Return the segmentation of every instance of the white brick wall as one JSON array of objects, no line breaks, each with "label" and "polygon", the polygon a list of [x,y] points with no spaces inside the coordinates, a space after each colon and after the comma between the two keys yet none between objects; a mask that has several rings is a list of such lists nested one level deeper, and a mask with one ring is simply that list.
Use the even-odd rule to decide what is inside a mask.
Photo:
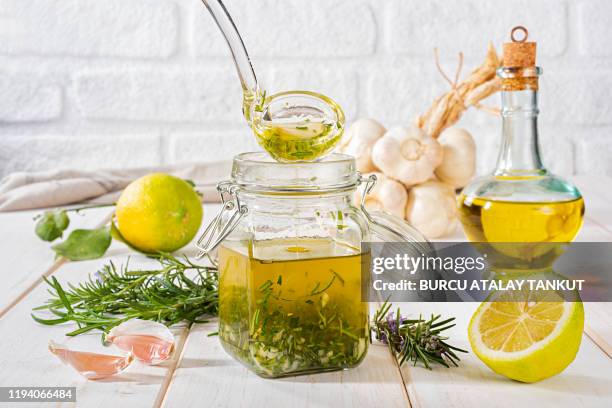
[{"label": "white brick wall", "polygon": [[[257,146],[240,113],[241,95],[235,72],[221,36],[199,0],[0,0],[0,177],[14,171],[73,167],[90,169],[218,160]],[[464,51],[466,58],[465,74],[482,60],[489,40],[499,48],[513,24],[525,24],[539,44],[539,62],[543,67],[540,129],[545,161],[552,170],[564,174],[612,174],[612,26],[612,0],[458,0],[454,1],[434,0],[225,0],[243,35],[261,79],[272,92],[298,88],[318,90],[335,98],[345,109],[349,120],[369,115],[389,126],[409,122],[447,87],[434,68],[432,47],[439,46],[446,71],[454,73],[456,52]],[[470,110],[460,123],[474,134],[479,148],[479,172],[486,172],[494,164],[499,144],[499,119]],[[497,95],[486,103],[498,105]]]}]

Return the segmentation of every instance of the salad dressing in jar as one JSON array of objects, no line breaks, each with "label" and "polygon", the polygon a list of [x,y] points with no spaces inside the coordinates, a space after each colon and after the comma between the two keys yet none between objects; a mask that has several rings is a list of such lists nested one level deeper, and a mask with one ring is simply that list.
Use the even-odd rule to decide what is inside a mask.
[{"label": "salad dressing in jar", "polygon": [[353,368],[366,356],[369,342],[369,310],[367,300],[362,298],[362,291],[370,286],[370,254],[362,251],[361,243],[374,240],[412,242],[415,256],[430,249],[428,242],[420,233],[402,220],[383,213],[367,213],[364,208],[353,204],[352,197],[359,184],[365,182],[372,186],[376,178],[363,179],[355,169],[354,157],[334,153],[317,162],[285,163],[276,162],[264,153],[245,153],[235,157],[230,181],[222,183],[218,187],[223,199],[223,209],[198,241],[201,257],[217,247],[219,275],[219,338],[226,352],[262,377],[279,377]]}]

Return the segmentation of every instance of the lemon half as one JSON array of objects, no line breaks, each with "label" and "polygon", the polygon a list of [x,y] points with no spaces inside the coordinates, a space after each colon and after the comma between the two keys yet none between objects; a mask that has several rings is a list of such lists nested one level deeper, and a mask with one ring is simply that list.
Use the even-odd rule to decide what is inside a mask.
[{"label": "lemon half", "polygon": [[493,371],[515,380],[529,383],[539,381],[557,374],[564,370],[574,359],[580,346],[584,324],[584,310],[581,302],[566,302],[558,295],[548,293],[542,299],[529,299],[522,301],[516,298],[516,294],[507,292],[491,295],[499,298],[491,298],[480,306],[471,319],[468,330],[469,338],[473,351]]}]

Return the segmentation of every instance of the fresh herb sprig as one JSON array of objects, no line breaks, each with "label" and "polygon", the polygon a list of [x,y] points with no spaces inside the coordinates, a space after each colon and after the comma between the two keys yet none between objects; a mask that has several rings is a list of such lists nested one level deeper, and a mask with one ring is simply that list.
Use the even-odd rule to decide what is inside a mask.
[{"label": "fresh herb sprig", "polygon": [[156,257],[160,265],[159,269],[143,270],[130,270],[129,262],[118,268],[111,262],[84,282],[77,285],[68,284],[67,288],[63,287],[55,277],[45,279],[50,287],[49,293],[53,296],[45,304],[34,309],[36,311],[48,310],[56,317],[48,319],[32,314],[33,320],[46,325],[55,325],[72,321],[78,325],[78,329],[68,332],[67,336],[74,336],[96,329],[106,332],[123,321],[135,318],[158,321],[170,325],[183,321],[192,323],[203,322],[200,318],[204,315],[216,315],[218,311],[218,281],[216,268],[195,264],[186,258],[180,259],[167,254],[161,254]]},{"label": "fresh herb sprig", "polygon": [[459,359],[456,352],[467,353],[467,350],[452,346],[446,342],[449,338],[440,334],[454,326],[455,317],[442,320],[440,315],[432,315],[429,320],[425,320],[420,317],[416,319],[409,319],[402,315],[399,307],[395,313],[390,311],[392,304],[387,301],[376,311],[372,319],[371,330],[376,339],[388,345],[390,351],[398,360],[400,365],[407,361],[415,365],[420,362],[429,370],[434,362],[447,367],[451,365],[458,366]]}]

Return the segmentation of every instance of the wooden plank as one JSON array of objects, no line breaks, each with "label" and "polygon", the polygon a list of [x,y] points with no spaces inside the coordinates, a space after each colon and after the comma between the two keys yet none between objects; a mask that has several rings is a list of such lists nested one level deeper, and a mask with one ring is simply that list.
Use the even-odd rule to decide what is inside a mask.
[{"label": "wooden plank", "polygon": [[[135,361],[125,372],[113,377],[98,381],[89,381],[79,375],[70,367],[64,365],[46,349],[50,339],[61,339],[74,325],[46,326],[38,324],[30,318],[31,309],[43,303],[48,298],[46,283],[33,287],[15,307],[8,311],[0,321],[0,330],[3,334],[3,346],[0,350],[0,383],[4,386],[76,386],[78,406],[97,407],[119,406],[144,407],[156,406],[162,399],[172,373],[178,362],[181,347],[187,334],[185,326],[178,326],[173,329],[178,350],[171,359],[157,366],[147,366]],[[130,251],[125,245],[114,241],[103,259],[91,261],[66,263],[51,271],[62,283],[67,282],[77,283],[84,280],[111,260],[117,265],[125,263],[129,256],[132,268],[158,265],[155,261]],[[206,216],[202,228],[215,215],[214,211],[205,211]],[[48,406],[43,403],[23,406]],[[14,252],[18,247],[12,246]]]},{"label": "wooden plank", "polygon": [[[609,357],[612,357],[612,302],[585,302],[585,332],[595,344],[601,348]],[[582,242],[612,242],[612,233],[603,226],[587,217],[583,227],[575,241]],[[596,207],[599,202],[594,198],[592,201]]]},{"label": "wooden plank", "polygon": [[397,407],[406,407],[408,402],[401,385],[401,379],[394,362],[384,345],[373,345],[363,363],[358,367],[351,370],[279,379],[262,379],[234,360],[224,351],[217,337],[207,337],[208,333],[216,331],[218,325],[216,321],[205,324],[195,325],[191,330],[181,359],[167,393],[164,403],[166,407],[210,406],[219,407],[254,406],[279,407],[372,407],[376,406]]},{"label": "wooden plank", "polygon": [[[7,242],[0,247],[0,257],[9,268],[5,268],[2,274],[3,283],[0,287],[0,318],[25,293],[41,281],[41,276],[58,267],[64,260],[54,260],[54,252],[50,249],[51,243],[40,240],[34,233],[35,222],[33,218],[42,212],[42,210],[5,213],[0,213],[0,224],[1,234]],[[69,231],[75,228],[93,228],[99,225],[111,211],[107,208],[98,208],[85,211],[78,214],[70,213],[71,223]]]},{"label": "wooden plank", "polygon": [[612,359],[612,302],[601,302],[597,303],[591,302],[585,302],[585,333]]},{"label": "wooden plank", "polygon": [[[0,332],[3,333],[2,347],[0,351],[0,383],[4,386],[77,386],[77,401],[79,406],[94,407],[122,406],[139,407],[149,407],[153,406],[161,386],[173,364],[172,360],[157,366],[146,366],[136,361],[124,372],[116,376],[100,381],[88,381],[70,367],[63,364],[47,350],[48,341],[52,339],[61,340],[74,325],[48,326],[41,325],[33,321],[30,316],[32,308],[41,304],[48,298],[46,285],[39,285],[0,320]],[[64,264],[54,275],[61,282],[79,282],[85,280],[89,274],[93,273],[110,259],[106,258],[99,260]],[[132,267],[154,266],[156,262],[145,257],[131,254],[130,263]],[[116,254],[110,258],[118,265],[126,261],[127,250],[117,247],[112,250]],[[176,335],[180,335],[183,329],[179,327],[174,329]],[[43,403],[39,406],[48,406]]]},{"label": "wooden plank", "polygon": [[[32,211],[0,213],[0,224],[2,236],[11,237],[10,245],[0,246],[0,257],[6,261],[7,265],[11,265],[11,270],[5,270],[3,277],[3,283],[0,287],[0,318],[24,296],[42,281],[42,276],[48,276],[60,267],[67,260],[54,258],[54,254],[50,247],[53,243],[45,242],[37,238],[34,232],[35,223],[32,219],[44,210],[35,210]],[[82,228],[94,228],[102,225],[108,221],[113,210],[106,208],[93,208],[79,213],[70,212],[71,223],[68,232],[64,234],[65,238],[73,229]],[[214,203],[205,205],[204,218],[200,231],[204,229],[207,224],[216,214],[220,208],[219,204]],[[125,245],[113,241],[111,248],[107,252],[107,256],[124,251]],[[193,242],[180,251],[190,256],[194,256],[197,252]]]},{"label": "wooden plank", "polygon": [[[510,380],[496,374],[487,367],[471,352],[467,355],[462,354],[459,368],[451,368],[437,367],[432,370],[404,365],[401,370],[409,397],[413,407],[475,407],[479,406],[496,407],[584,407],[609,406],[612,396],[612,361],[585,335],[581,347],[576,359],[563,373],[535,384],[524,384]],[[398,303],[403,312],[417,311],[427,314],[433,312],[441,314],[445,317],[457,316],[457,326],[448,331],[453,345],[471,350],[467,336],[467,327],[471,316],[479,305],[475,303]]]}]

